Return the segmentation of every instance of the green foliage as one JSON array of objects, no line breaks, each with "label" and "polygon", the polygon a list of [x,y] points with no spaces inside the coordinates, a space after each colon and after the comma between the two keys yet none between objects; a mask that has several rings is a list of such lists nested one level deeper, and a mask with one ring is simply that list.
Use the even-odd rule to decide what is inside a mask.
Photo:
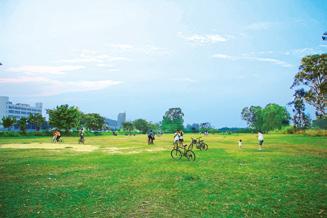
[{"label": "green foliage", "polygon": [[246,121],[249,127],[254,129],[257,130],[262,130],[263,128],[263,119],[262,108],[259,106],[252,106],[243,108],[241,113],[242,119]]},{"label": "green foliage", "polygon": [[200,132],[210,131],[208,130],[213,128],[212,127],[210,123],[208,122],[203,122],[205,123],[201,123],[200,126]]},{"label": "green foliage", "polygon": [[178,130],[182,130],[184,129],[183,122],[184,124],[183,116],[184,118],[184,114],[181,109],[182,108],[170,108],[165,114],[163,117],[162,124],[161,122],[161,127],[164,132],[175,132],[178,128]]},{"label": "green foliage", "polygon": [[327,85],[327,54],[315,55],[310,55],[302,58],[298,73],[295,76],[294,81],[292,87],[293,88],[297,86],[303,86],[307,88],[304,95],[306,102],[314,106],[316,110],[316,117],[321,118],[326,117],[326,107]]},{"label": "green foliage", "polygon": [[19,121],[18,119],[18,125],[21,132],[21,133],[26,134],[27,124],[27,118],[23,117],[21,117]]},{"label": "green foliage", "polygon": [[28,123],[29,123],[35,126],[37,132],[38,131],[39,131],[42,125],[44,124],[45,120],[45,119],[41,114],[37,113],[38,114],[30,114],[28,118]]},{"label": "green foliage", "polygon": [[290,116],[288,112],[285,107],[283,107],[277,104],[275,104],[271,103],[273,104],[269,104],[263,109],[262,113],[263,117],[263,123],[262,130],[264,131],[268,131],[276,129],[280,129],[284,126],[290,125],[289,124]]},{"label": "green foliage", "polygon": [[123,126],[123,130],[129,132],[130,133],[134,130],[134,126],[132,122],[125,122],[121,125]]},{"label": "green foliage", "polygon": [[143,133],[146,133],[150,128],[150,126],[148,122],[144,119],[138,119],[134,121],[133,120],[133,124],[135,128],[136,129]]},{"label": "green foliage", "polygon": [[3,117],[2,120],[2,124],[4,127],[5,128],[9,129],[11,127],[16,123],[16,119],[8,116],[7,117]]},{"label": "green foliage", "polygon": [[96,113],[90,113],[86,114],[82,114],[81,119],[81,125],[86,127],[86,128],[94,131],[98,130],[102,130],[104,126],[105,122],[105,118],[100,115]]},{"label": "green foliage", "polygon": [[293,109],[292,110],[294,114],[293,117],[292,121],[293,119],[294,127],[297,129],[305,129],[310,127],[311,123],[309,115],[305,114],[305,105],[303,100],[305,95],[305,91],[302,89],[298,89],[300,90],[296,90],[293,96],[295,96],[294,97],[293,101],[289,103],[289,105],[293,105]]},{"label": "green foliage", "polygon": [[314,120],[313,122],[313,126],[314,128],[327,129],[327,118],[322,118],[320,119]]},{"label": "green foliage", "polygon": [[68,133],[70,129],[74,128],[78,128],[80,124],[81,114],[81,113],[77,107],[71,106],[67,105],[62,105],[58,106],[54,109],[50,109],[46,111],[49,115],[49,124],[53,127],[66,130],[66,133]]},{"label": "green foliage", "polygon": [[290,116],[288,112],[285,107],[283,107],[277,104],[271,103],[272,104],[268,104],[263,110],[260,106],[252,106],[243,108],[242,113],[241,111],[242,119],[246,121],[247,121],[249,127],[257,131],[261,130],[262,131],[270,131],[276,129],[280,129],[284,126],[286,126],[289,124]]}]

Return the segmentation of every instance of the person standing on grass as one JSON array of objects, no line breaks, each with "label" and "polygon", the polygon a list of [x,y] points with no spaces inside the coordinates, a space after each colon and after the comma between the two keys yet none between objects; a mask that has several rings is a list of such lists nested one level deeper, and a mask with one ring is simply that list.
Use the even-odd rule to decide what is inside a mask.
[{"label": "person standing on grass", "polygon": [[182,130],[181,130],[179,134],[179,143],[182,147],[183,146],[184,140],[183,136],[184,134]]},{"label": "person standing on grass", "polygon": [[259,131],[258,134],[259,150],[262,150],[262,148],[264,140],[264,136],[262,131]]},{"label": "person standing on grass", "polygon": [[81,128],[79,131],[79,135],[80,137],[79,142],[84,144],[84,135],[85,131],[84,128]]},{"label": "person standing on grass", "polygon": [[238,143],[240,149],[242,149],[242,139],[240,139]]},{"label": "person standing on grass", "polygon": [[177,147],[179,143],[180,137],[180,131],[178,130],[177,129],[174,135],[174,144],[173,142],[174,146],[176,146]]}]

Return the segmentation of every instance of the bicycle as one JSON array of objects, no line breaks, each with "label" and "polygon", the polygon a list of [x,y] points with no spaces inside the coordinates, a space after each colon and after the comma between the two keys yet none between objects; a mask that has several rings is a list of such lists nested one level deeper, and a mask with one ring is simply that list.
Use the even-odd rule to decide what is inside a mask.
[{"label": "bicycle", "polygon": [[183,147],[178,146],[178,144],[174,143],[174,147],[171,151],[171,157],[176,160],[180,160],[184,155],[189,161],[195,161],[196,155],[195,157],[195,153],[192,150],[186,149],[187,145],[183,145]]},{"label": "bicycle", "polygon": [[188,148],[188,150],[192,150],[193,149],[193,145],[195,145],[197,149],[201,150],[202,151],[207,151],[208,149],[208,145],[204,142],[205,141],[200,139],[203,137],[199,137],[195,139],[193,138],[191,138],[192,140]]},{"label": "bicycle", "polygon": [[55,137],[52,138],[52,143],[63,143],[63,139],[61,137],[58,139]]},{"label": "bicycle", "polygon": [[78,143],[79,144],[84,144],[85,142],[85,138],[84,137],[80,137]]}]

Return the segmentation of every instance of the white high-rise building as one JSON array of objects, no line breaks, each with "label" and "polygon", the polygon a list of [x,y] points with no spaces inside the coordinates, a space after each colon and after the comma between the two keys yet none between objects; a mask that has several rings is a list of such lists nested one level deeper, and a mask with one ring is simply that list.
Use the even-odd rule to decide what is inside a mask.
[{"label": "white high-rise building", "polygon": [[0,96],[0,118],[1,120],[4,116],[8,117],[7,116],[15,118],[18,120],[23,117],[28,117],[30,113],[31,114],[42,114],[42,107],[43,107],[42,103],[36,103],[35,106],[31,106],[28,104],[19,103],[13,104],[10,100],[9,102],[9,97],[5,96]]}]

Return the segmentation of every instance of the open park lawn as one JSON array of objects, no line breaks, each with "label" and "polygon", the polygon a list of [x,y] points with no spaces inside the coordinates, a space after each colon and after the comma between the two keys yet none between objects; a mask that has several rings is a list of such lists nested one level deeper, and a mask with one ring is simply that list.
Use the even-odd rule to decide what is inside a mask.
[{"label": "open park lawn", "polygon": [[[64,137],[64,144],[50,144],[50,138],[42,137],[0,138],[0,217],[251,217],[327,217],[327,138],[277,134],[265,135],[264,151],[257,151],[257,136],[253,134],[211,135],[203,137],[209,146],[208,152],[194,149],[196,159],[193,163],[184,157],[180,161],[173,160],[170,156],[173,135],[164,135],[156,138],[154,145],[146,145],[146,135],[128,136],[109,136],[87,137],[85,145],[77,145],[77,137]],[[188,144],[192,136],[197,138],[197,134],[185,134],[185,140]],[[243,150],[238,149],[237,141],[243,139]]]}]

